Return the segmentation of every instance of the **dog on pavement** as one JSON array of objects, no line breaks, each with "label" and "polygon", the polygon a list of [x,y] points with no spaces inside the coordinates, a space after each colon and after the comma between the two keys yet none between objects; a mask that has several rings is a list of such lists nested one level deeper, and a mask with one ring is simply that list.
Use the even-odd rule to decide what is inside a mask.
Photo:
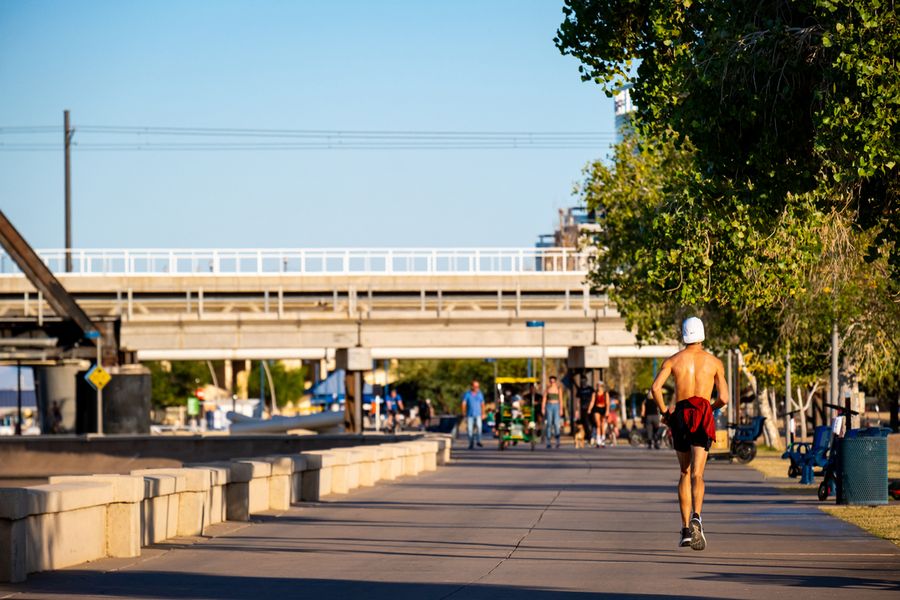
[{"label": "dog on pavement", "polygon": [[583,425],[579,423],[576,427],[575,437],[574,442],[575,448],[585,448],[585,431]]}]

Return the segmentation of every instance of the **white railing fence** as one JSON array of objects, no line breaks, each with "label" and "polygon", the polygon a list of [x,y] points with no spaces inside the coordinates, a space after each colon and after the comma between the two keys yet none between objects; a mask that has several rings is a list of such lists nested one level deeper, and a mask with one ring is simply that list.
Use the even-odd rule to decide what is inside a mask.
[{"label": "white railing fence", "polygon": [[[585,273],[589,269],[592,253],[571,248],[429,248],[363,249],[76,249],[71,251],[72,275],[112,275],[283,274],[514,274],[549,272],[561,273]],[[66,251],[62,249],[36,251],[54,273],[65,274]],[[0,274],[9,275],[22,273],[6,253],[0,253]]]}]

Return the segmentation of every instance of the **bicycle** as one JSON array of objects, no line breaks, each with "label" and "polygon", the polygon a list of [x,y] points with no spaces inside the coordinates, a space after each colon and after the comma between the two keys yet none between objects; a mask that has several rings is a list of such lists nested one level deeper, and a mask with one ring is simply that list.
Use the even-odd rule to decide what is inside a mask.
[{"label": "bicycle", "polygon": [[[670,449],[674,449],[674,444],[671,431],[665,423],[660,423],[656,433],[655,446]],[[633,427],[629,435],[629,442],[632,447],[637,447],[648,446],[650,441],[647,432],[646,427]]]}]

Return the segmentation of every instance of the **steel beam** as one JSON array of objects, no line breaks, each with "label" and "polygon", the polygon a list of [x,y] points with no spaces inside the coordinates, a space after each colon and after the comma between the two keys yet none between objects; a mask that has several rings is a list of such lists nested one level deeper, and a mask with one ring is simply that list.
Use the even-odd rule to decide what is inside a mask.
[{"label": "steel beam", "polygon": [[62,318],[70,320],[75,323],[85,337],[93,339],[99,335],[99,331],[92,321],[60,283],[8,219],[4,213],[0,210],[0,244],[39,292],[41,292],[56,314]]}]

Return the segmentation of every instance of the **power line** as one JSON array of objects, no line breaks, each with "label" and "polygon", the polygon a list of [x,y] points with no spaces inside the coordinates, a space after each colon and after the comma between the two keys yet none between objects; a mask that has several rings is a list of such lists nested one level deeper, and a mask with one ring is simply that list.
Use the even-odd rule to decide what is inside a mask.
[{"label": "power line", "polygon": [[[508,150],[524,149],[545,150],[594,149],[615,140],[614,133],[595,131],[574,131],[398,130],[253,129],[245,128],[173,127],[144,126],[84,125],[77,128],[79,139],[71,142],[80,151],[233,151],[282,150]],[[60,148],[55,144],[19,139],[12,143],[0,142],[0,151],[51,151]],[[0,127],[0,134],[58,133],[58,129],[50,126],[20,126],[16,127]]]}]

